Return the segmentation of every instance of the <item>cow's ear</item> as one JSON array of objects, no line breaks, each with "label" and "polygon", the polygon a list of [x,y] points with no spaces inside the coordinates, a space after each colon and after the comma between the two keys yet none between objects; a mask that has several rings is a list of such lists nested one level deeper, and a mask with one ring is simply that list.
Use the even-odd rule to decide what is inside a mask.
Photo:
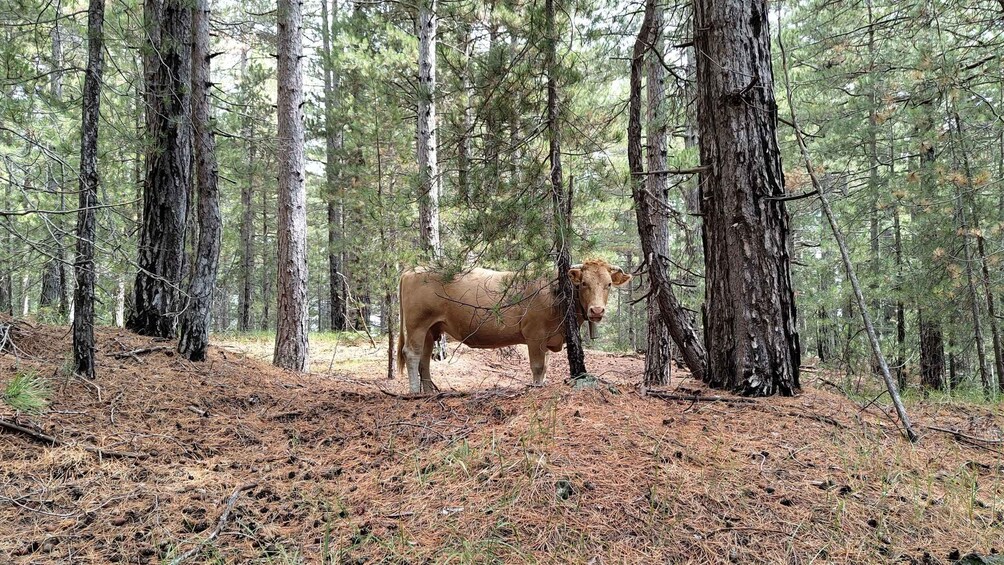
[{"label": "cow's ear", "polygon": [[582,280],[582,272],[580,268],[571,268],[568,272],[569,278],[573,284],[577,286],[581,284]]},{"label": "cow's ear", "polygon": [[618,267],[611,267],[611,276],[613,285],[619,287],[629,282],[632,278],[631,274],[624,273],[622,269]]}]

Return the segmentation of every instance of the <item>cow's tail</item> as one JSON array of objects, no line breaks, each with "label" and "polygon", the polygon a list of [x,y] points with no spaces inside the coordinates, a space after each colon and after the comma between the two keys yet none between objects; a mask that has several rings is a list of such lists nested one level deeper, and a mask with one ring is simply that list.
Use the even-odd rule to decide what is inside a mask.
[{"label": "cow's tail", "polygon": [[405,321],[405,305],[403,299],[403,274],[399,281],[399,293],[398,297],[399,311],[399,333],[397,347],[397,374],[402,376],[405,364],[404,345],[406,336]]}]

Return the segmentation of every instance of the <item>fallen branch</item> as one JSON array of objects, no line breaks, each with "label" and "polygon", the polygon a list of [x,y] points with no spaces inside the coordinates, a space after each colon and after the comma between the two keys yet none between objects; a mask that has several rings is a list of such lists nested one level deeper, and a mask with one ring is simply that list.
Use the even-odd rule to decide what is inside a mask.
[{"label": "fallen branch", "polygon": [[151,353],[171,349],[167,346],[153,346],[155,347],[141,348],[129,351],[119,352],[111,354],[112,358],[121,359],[128,357],[136,357],[139,355]]},{"label": "fallen branch", "polygon": [[757,404],[756,400],[750,398],[742,397],[709,396],[693,395],[682,395],[649,389],[645,391],[645,395],[667,400],[694,402],[719,402],[741,404]]},{"label": "fallen branch", "polygon": [[22,434],[42,443],[48,443],[54,446],[79,447],[89,452],[94,453],[102,457],[130,458],[145,459],[149,457],[148,454],[139,452],[124,452],[105,450],[91,445],[71,443],[66,442],[44,433],[29,429],[21,426],[13,422],[0,418],[0,427],[9,431]]},{"label": "fallen branch", "polygon": [[230,515],[237,500],[242,492],[253,488],[257,486],[258,482],[251,482],[237,487],[227,500],[224,510],[219,519],[216,527],[204,540],[194,547],[186,552],[174,558],[169,564],[176,565],[188,559],[197,555],[205,545],[213,541],[222,531],[229,519]]},{"label": "fallen branch", "polygon": [[376,388],[386,395],[405,400],[415,400],[436,399],[456,397],[464,397],[469,395],[469,392],[461,391],[445,391],[429,393],[410,393],[402,394],[393,392],[378,386]]},{"label": "fallen branch", "polygon": [[960,430],[927,425],[923,425],[924,428],[952,435],[956,440],[966,444],[985,449],[1000,454],[1004,452],[989,446],[1004,444],[1004,440],[1000,440],[969,435],[962,432]]}]

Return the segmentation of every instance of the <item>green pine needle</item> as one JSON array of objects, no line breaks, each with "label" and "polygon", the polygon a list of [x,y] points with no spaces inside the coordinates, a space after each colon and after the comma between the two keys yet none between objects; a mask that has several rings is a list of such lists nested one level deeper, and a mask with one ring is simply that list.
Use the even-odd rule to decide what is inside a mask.
[{"label": "green pine needle", "polygon": [[35,371],[17,372],[14,377],[8,382],[3,392],[3,402],[16,410],[32,414],[38,414],[47,406],[51,392],[46,383]]}]

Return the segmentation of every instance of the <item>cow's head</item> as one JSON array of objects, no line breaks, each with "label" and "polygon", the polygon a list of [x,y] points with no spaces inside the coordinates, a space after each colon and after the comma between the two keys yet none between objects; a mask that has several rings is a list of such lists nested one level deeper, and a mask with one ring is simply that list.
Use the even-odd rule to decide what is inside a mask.
[{"label": "cow's head", "polygon": [[625,273],[621,268],[613,266],[601,260],[589,260],[582,264],[573,266],[569,271],[569,277],[578,290],[578,298],[582,311],[590,322],[600,322],[604,316],[611,286],[621,286],[631,281],[632,275]]}]

